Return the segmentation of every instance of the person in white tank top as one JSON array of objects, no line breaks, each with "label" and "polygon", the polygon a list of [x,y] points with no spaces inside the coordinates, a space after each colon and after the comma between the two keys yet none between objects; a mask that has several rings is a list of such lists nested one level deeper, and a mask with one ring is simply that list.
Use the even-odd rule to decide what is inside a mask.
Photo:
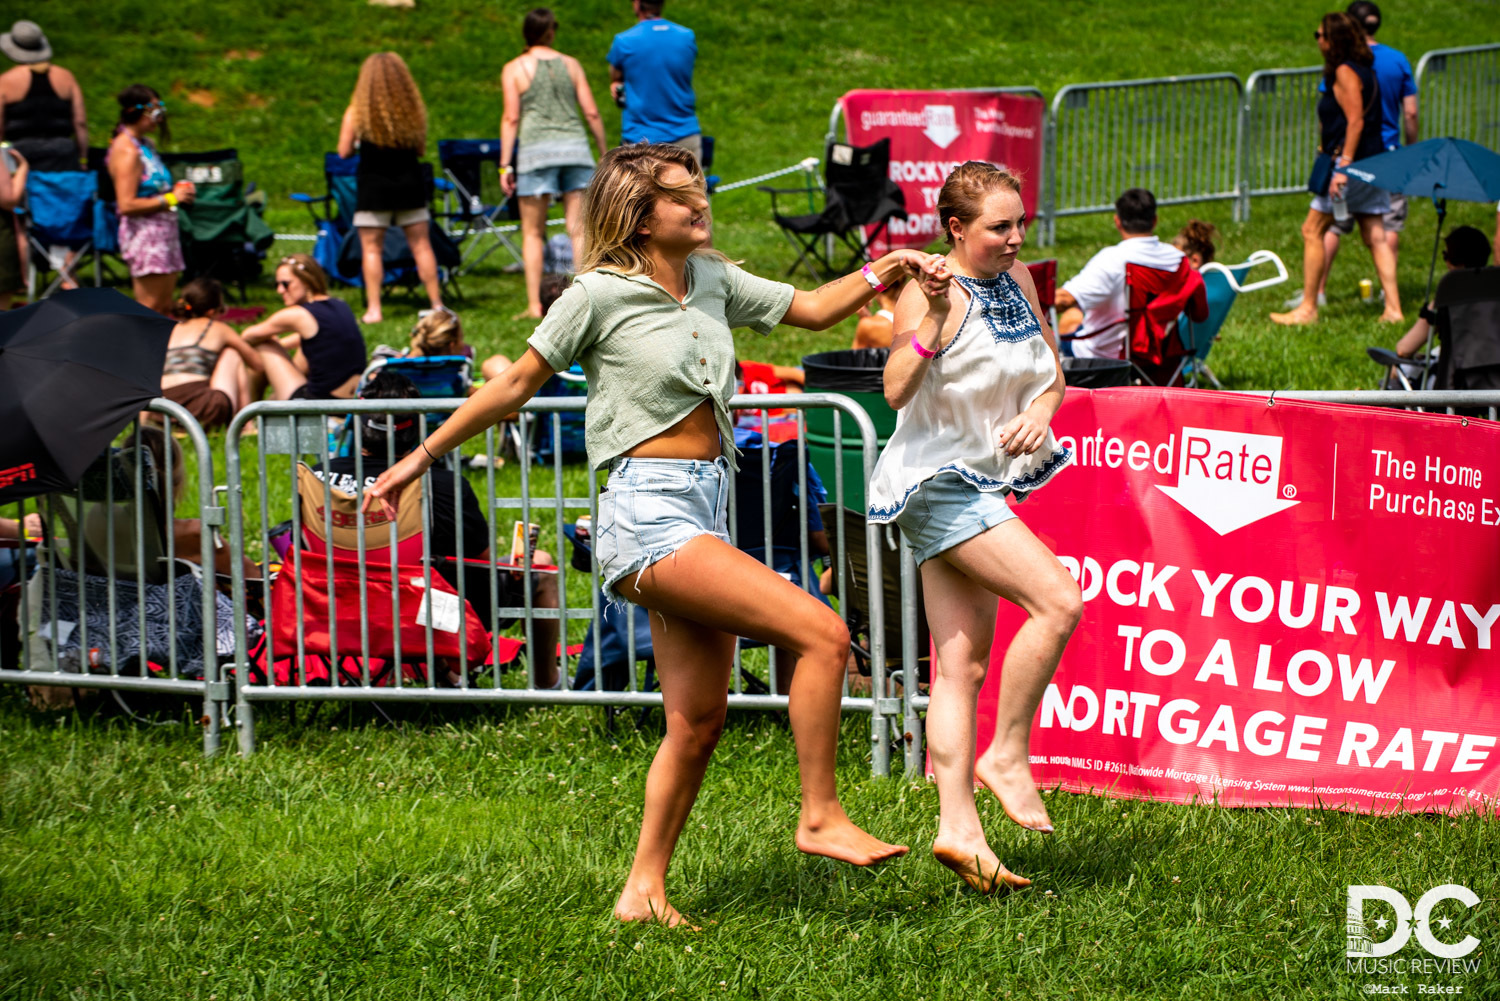
[{"label": "person in white tank top", "polygon": [[[1057,443],[1048,426],[1063,400],[1064,380],[1056,346],[1026,267],[1017,260],[1027,222],[1016,177],[987,163],[972,161],[957,167],[942,187],[938,205],[945,238],[953,248],[945,260],[953,280],[947,289],[930,297],[918,282],[905,290],[895,311],[893,346],[884,373],[885,398],[900,413],[897,427],[878,462],[868,491],[871,522],[895,522],[917,552],[928,618],[937,655],[926,731],[941,804],[934,856],[981,892],[1030,883],[1002,865],[987,843],[973,797],[975,775],[995,794],[1010,818],[1028,829],[1049,833],[1053,829],[1030,772],[1028,750],[1031,720],[1083,609],[1079,588],[1056,557],[1008,508],[1004,496],[1025,497],[1070,463],[1073,455]],[[995,739],[976,763],[977,698],[989,667],[998,596],[1014,602],[1029,614],[1005,653]]]}]

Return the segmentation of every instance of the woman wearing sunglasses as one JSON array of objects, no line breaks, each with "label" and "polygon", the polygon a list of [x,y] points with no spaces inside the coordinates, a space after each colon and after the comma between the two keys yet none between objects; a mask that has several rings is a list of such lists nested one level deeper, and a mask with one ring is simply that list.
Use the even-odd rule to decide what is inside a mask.
[{"label": "woman wearing sunglasses", "polygon": [[367,359],[366,344],[353,312],[343,300],[327,295],[327,276],[308,254],[295,254],[282,258],[275,272],[275,286],[286,307],[244,331],[243,338],[259,349],[265,372],[252,379],[250,400],[258,399],[268,383],[276,400],[303,399],[352,398]]},{"label": "woman wearing sunglasses", "polygon": [[156,131],[163,140],[170,140],[165,105],[153,87],[135,83],[116,95],[120,110],[115,134],[106,155],[106,164],[116,192],[120,254],[129,267],[135,300],[163,314],[171,311],[175,286],[184,267],[176,206],[193,204],[194,186],[188,181],[175,182],[148,134]]}]

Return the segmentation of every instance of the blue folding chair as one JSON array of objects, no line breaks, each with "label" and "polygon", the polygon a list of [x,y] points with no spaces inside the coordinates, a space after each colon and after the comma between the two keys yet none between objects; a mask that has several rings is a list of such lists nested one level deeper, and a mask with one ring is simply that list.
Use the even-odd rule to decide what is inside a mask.
[{"label": "blue folding chair", "polygon": [[[472,359],[461,355],[444,356],[394,357],[377,357],[367,367],[357,384],[356,397],[362,398],[367,385],[377,372],[388,371],[398,373],[411,381],[421,398],[438,399],[467,398],[472,384]],[[347,415],[338,433],[336,455],[349,456],[353,444],[353,415]],[[452,414],[445,412],[426,413],[426,425],[429,432],[442,424]],[[462,458],[456,450],[445,455],[441,461],[448,469]]]},{"label": "blue folding chair", "polygon": [[[536,414],[527,423],[527,437],[534,442],[528,449],[526,442],[517,441],[518,454],[530,454],[534,463],[549,462],[559,450],[565,459],[585,455],[585,414],[581,411],[552,414]],[[586,397],[588,390],[586,379],[580,366],[575,364],[568,371],[556,373],[546,381],[535,396],[541,397]],[[560,434],[554,433],[554,418],[560,429]]]},{"label": "blue folding chair", "polygon": [[[27,293],[30,300],[46,297],[68,282],[79,282],[75,271],[79,263],[91,256],[94,250],[95,216],[98,188],[97,175],[87,171],[62,171],[58,172],[33,172],[28,175],[24,216],[30,250],[27,271]],[[38,286],[46,274],[56,275],[39,293]]]},{"label": "blue folding chair", "polygon": [[[1174,375],[1165,385],[1176,385],[1180,379],[1185,386],[1198,388],[1200,376],[1205,377],[1218,389],[1223,389],[1222,384],[1207,366],[1206,360],[1238,294],[1273,286],[1287,280],[1289,274],[1279,256],[1270,251],[1255,251],[1242,264],[1227,266],[1214,262],[1204,265],[1200,270],[1205,286],[1209,310],[1207,320],[1195,323],[1185,314],[1178,319],[1178,331],[1182,344],[1188,353],[1181,360]],[[1255,266],[1268,263],[1276,266],[1277,275],[1249,283],[1244,282],[1246,274]]]},{"label": "blue folding chair", "polygon": [[447,183],[443,188],[443,209],[440,215],[447,225],[447,232],[462,249],[462,263],[456,268],[458,275],[467,274],[498,249],[507,250],[516,265],[521,264],[521,254],[512,237],[518,230],[519,209],[515,195],[507,197],[499,187],[498,172],[501,141],[497,139],[445,139],[438,142],[439,163]]}]

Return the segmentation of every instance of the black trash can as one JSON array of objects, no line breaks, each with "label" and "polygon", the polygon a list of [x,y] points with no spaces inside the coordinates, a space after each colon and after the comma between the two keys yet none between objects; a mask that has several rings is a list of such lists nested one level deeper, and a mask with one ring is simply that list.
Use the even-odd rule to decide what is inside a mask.
[{"label": "black trash can", "polygon": [[1067,385],[1080,388],[1097,389],[1128,386],[1132,384],[1133,367],[1130,362],[1121,359],[1064,357],[1061,361]]}]

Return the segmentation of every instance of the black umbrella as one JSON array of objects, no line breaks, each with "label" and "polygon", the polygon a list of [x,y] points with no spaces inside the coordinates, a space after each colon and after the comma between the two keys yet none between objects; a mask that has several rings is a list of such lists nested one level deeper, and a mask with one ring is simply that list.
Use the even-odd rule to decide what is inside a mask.
[{"label": "black umbrella", "polygon": [[173,322],[112,289],[68,290],[22,309],[0,314],[0,504],[73,487],[85,470],[151,399],[160,396],[162,369]]}]

